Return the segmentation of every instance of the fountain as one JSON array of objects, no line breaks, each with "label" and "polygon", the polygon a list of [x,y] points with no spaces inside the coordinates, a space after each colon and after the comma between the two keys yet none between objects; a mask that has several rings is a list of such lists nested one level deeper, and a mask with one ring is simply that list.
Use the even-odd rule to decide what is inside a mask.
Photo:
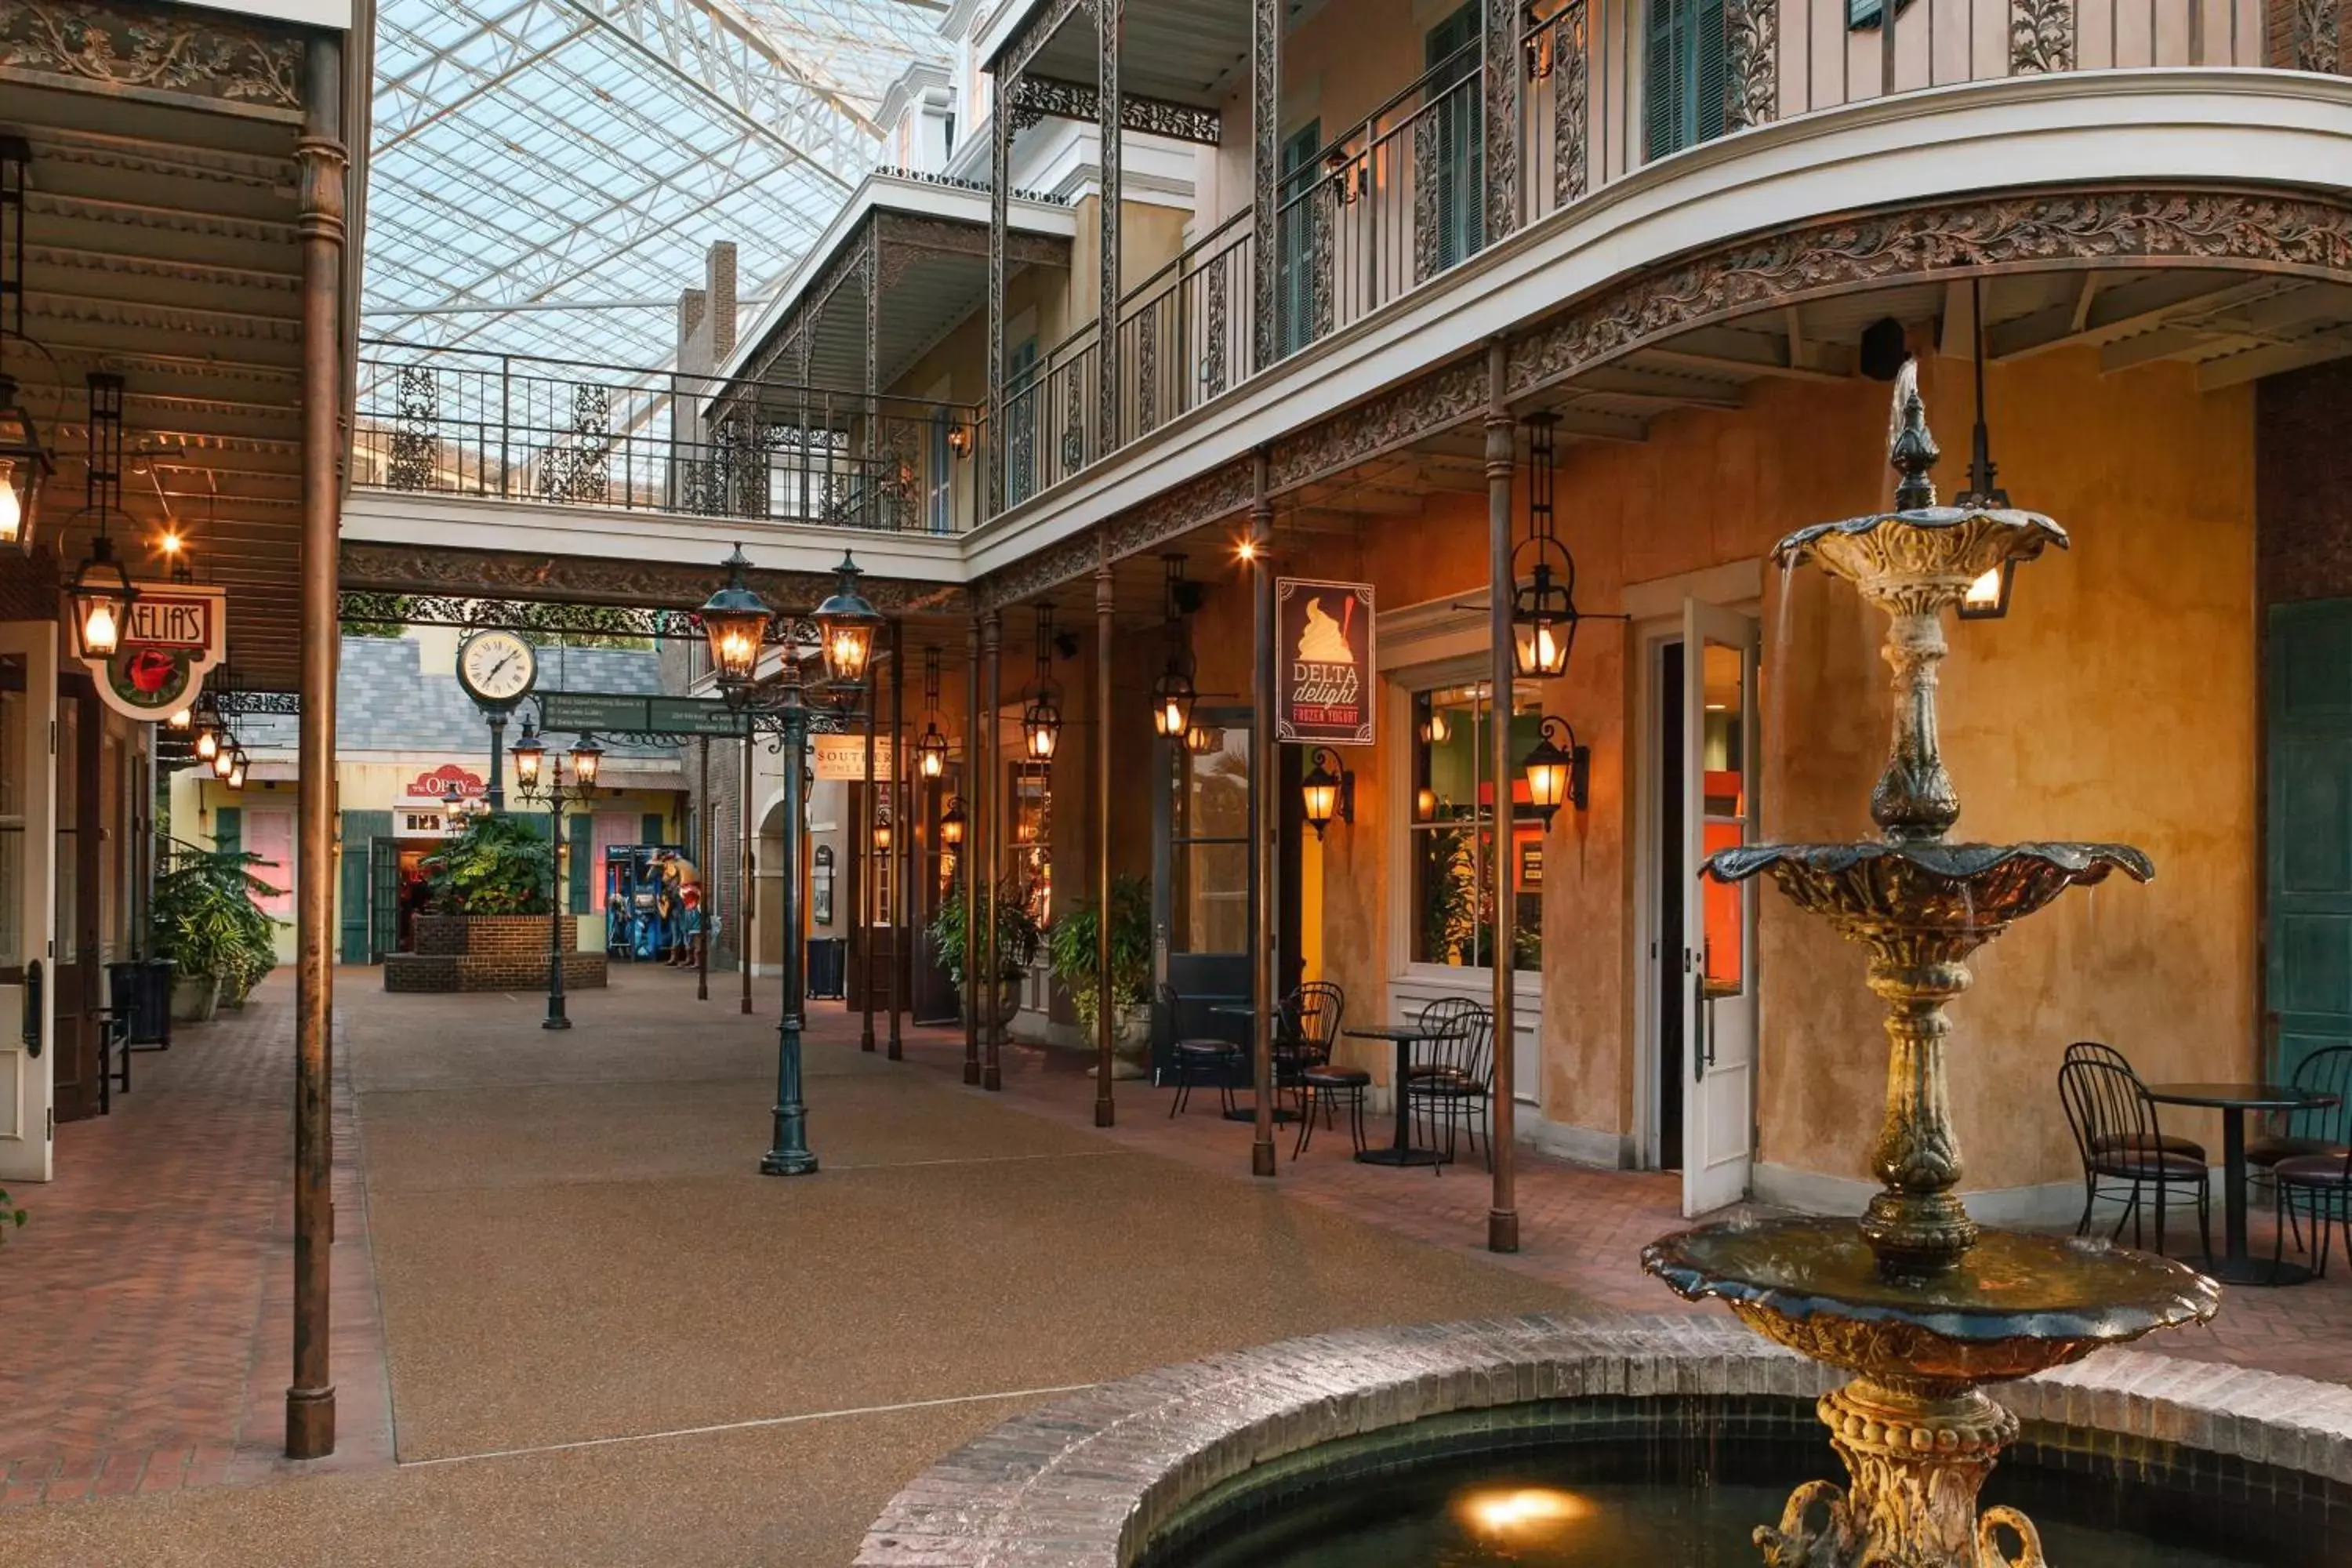
[{"label": "fountain", "polygon": [[1889,758],[1870,803],[1881,838],[1843,844],[1751,844],[1714,854],[1701,873],[1727,885],[1768,874],[1785,896],[1869,949],[1868,986],[1887,1005],[1887,1111],[1872,1158],[1882,1186],[1859,1221],[1817,1218],[1724,1222],[1665,1237],[1644,1249],[1644,1266],[1686,1299],[1721,1298],[1749,1328],[1853,1376],[1817,1404],[1849,1482],[1807,1481],[1788,1499],[1780,1523],[1755,1531],[1769,1568],[2035,1568],[2045,1561],[2034,1525],[2011,1508],[1978,1511],[1978,1491],[2018,1424],[1982,1385],[2030,1376],[2158,1329],[2210,1319],[2219,1288],[2180,1264],[2092,1242],[1979,1228],[1953,1191],[1962,1173],[1946,1089],[1947,1004],[1968,987],[1971,953],[2074,885],[2154,875],[2147,857],[2126,845],[2053,842],[1989,845],[1948,841],[1960,807],[1937,742],[1937,667],[1948,651],[1941,617],[1979,576],[2068,542],[2052,519],[2000,505],[1937,505],[1928,472],[1940,455],[1927,428],[1913,363],[1897,379],[1890,462],[1900,475],[1894,510],[1804,529],[1781,540],[1773,554],[1785,569],[1813,560],[1886,614],[1895,707]]}]

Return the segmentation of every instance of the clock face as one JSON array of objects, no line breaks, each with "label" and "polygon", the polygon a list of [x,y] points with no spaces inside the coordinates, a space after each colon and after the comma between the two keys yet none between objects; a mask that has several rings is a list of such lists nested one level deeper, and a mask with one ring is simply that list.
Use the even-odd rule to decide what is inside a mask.
[{"label": "clock face", "polygon": [[536,658],[530,646],[514,634],[499,631],[478,633],[460,647],[457,660],[457,677],[469,693],[482,702],[510,705],[529,692],[535,681]]}]

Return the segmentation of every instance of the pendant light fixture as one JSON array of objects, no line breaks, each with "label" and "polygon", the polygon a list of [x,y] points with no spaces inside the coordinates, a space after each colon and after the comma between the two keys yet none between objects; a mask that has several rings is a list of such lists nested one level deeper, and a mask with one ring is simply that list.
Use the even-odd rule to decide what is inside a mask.
[{"label": "pendant light fixture", "polygon": [[1051,665],[1054,635],[1052,605],[1039,604],[1036,612],[1035,678],[1033,691],[1022,713],[1021,723],[1025,758],[1034,763],[1049,765],[1055,753],[1063,721],[1052,677]]},{"label": "pendant light fixture", "polygon": [[918,774],[924,779],[934,781],[943,778],[950,751],[949,742],[939,726],[941,672],[940,653],[935,644],[925,647],[924,685],[923,690],[926,712],[926,729],[915,746]]},{"label": "pendant light fixture", "polygon": [[1168,646],[1165,668],[1153,687],[1153,721],[1156,733],[1171,740],[1187,735],[1198,694],[1192,678],[1192,661],[1182,630],[1185,556],[1172,552],[1165,557],[1164,616]]},{"label": "pendant light fixture", "polygon": [[123,564],[115,557],[109,530],[110,519],[121,513],[123,378],[107,372],[89,374],[89,444],[85,507],[76,519],[93,519],[97,531],[68,591],[77,652],[85,658],[110,658],[120,645],[136,591]]},{"label": "pendant light fixture", "polygon": [[[1558,416],[1546,411],[1528,416],[1530,536],[1514,552],[1512,623],[1515,669],[1520,679],[1556,679],[1566,672],[1580,616],[1573,599],[1577,569],[1571,553],[1558,535],[1555,505]],[[1532,557],[1527,585],[1518,587],[1520,557]]]},{"label": "pendant light fixture", "polygon": [[26,175],[30,159],[29,142],[21,136],[0,136],[0,546],[12,545],[29,554],[35,544],[41,487],[52,466],[36,423],[19,401],[19,385],[8,367],[8,345],[29,346],[24,329],[26,282]]}]

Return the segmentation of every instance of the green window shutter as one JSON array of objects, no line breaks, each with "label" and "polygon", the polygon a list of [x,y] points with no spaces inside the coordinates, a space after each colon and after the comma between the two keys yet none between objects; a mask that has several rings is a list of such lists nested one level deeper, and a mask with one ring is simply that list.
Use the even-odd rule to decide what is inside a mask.
[{"label": "green window shutter", "polygon": [[216,850],[226,853],[238,852],[243,848],[242,827],[242,808],[223,806],[215,811],[215,838]]},{"label": "green window shutter", "polygon": [[1692,9],[1693,36],[1689,47],[1694,65],[1696,100],[1692,107],[1696,142],[1711,141],[1724,135],[1727,86],[1727,48],[1723,0],[1699,0]]},{"label": "green window shutter", "polygon": [[659,845],[665,841],[665,816],[657,813],[644,814],[642,820],[642,842],[648,845]]},{"label": "green window shutter", "polygon": [[379,840],[388,840],[393,831],[393,814],[388,811],[345,811],[341,816],[341,848],[339,919],[341,963],[363,964],[372,961],[373,900],[378,896],[378,881],[391,879],[396,895],[397,879],[378,879],[371,858]]},{"label": "green window shutter", "polygon": [[587,911],[591,905],[592,817],[583,814],[574,814],[568,818],[569,858],[569,909],[575,913]]},{"label": "green window shutter", "polygon": [[1647,160],[1655,160],[1724,134],[1727,51],[1722,0],[1652,0],[1645,19],[1643,113]]}]

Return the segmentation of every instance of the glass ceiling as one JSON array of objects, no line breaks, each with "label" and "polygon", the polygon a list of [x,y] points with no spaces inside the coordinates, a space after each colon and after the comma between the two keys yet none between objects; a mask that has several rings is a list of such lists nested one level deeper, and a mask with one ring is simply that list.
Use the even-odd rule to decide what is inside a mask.
[{"label": "glass ceiling", "polygon": [[381,0],[366,226],[362,330],[367,337],[651,367],[673,357],[677,291],[702,284],[706,245],[725,238],[739,244],[739,291],[747,310],[773,292],[878,157],[880,99],[910,62],[944,58],[939,0]]}]

